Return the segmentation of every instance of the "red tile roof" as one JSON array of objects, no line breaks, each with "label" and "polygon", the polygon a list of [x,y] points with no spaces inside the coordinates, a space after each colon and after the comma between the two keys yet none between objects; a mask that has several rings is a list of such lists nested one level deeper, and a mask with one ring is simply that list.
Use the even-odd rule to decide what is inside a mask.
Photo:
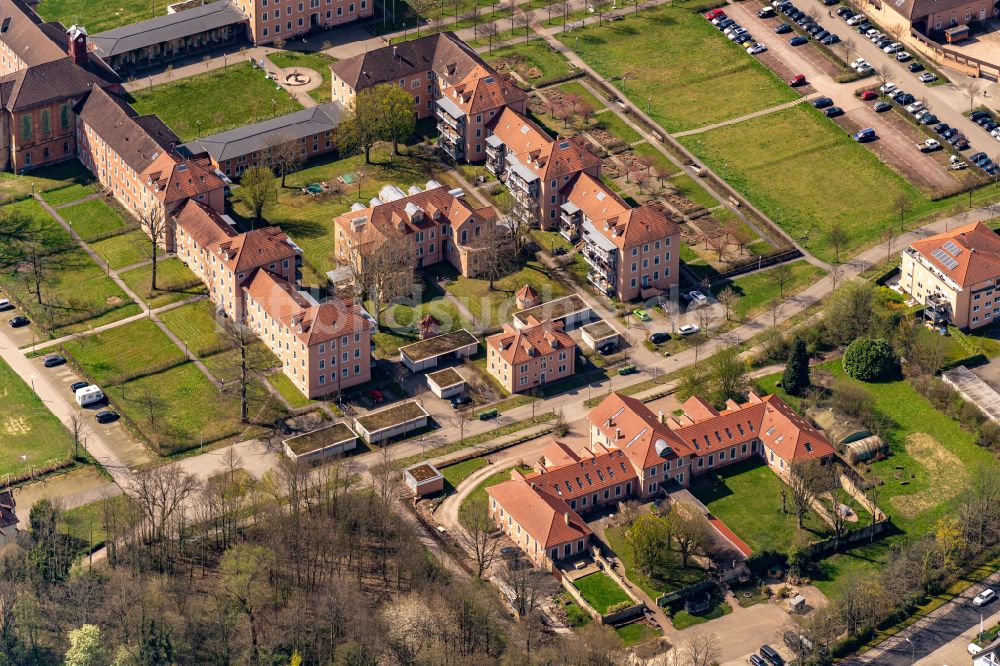
[{"label": "red tile roof", "polygon": [[570,354],[575,353],[575,342],[563,329],[563,323],[550,320],[539,322],[532,320],[538,322],[519,330],[506,324],[503,332],[487,337],[487,347],[498,349],[501,357],[510,364],[524,363],[538,355],[551,353],[558,350],[569,350]]},{"label": "red tile roof", "polygon": [[546,132],[523,115],[508,107],[495,119],[492,131],[504,144],[508,152],[512,154],[525,166],[544,180],[560,178],[565,175],[573,175],[585,170],[597,170],[600,166],[600,158],[589,150],[579,138],[562,138],[552,139]]},{"label": "red tile roof", "polygon": [[212,208],[192,199],[185,204],[175,218],[178,227],[184,230],[200,248],[205,249],[209,246],[237,236],[238,232],[231,226]]},{"label": "red tile roof", "polygon": [[447,96],[469,115],[500,107],[505,107],[525,100],[527,96],[523,91],[495,72],[481,65],[477,65],[457,84],[447,91]]},{"label": "red tile roof", "polygon": [[[910,247],[918,252],[941,272],[962,287],[968,287],[978,283],[1000,277],[1000,236],[979,221],[956,228],[953,230],[911,243]],[[934,254],[945,257],[945,262]]]},{"label": "red tile roof", "polygon": [[533,485],[534,479],[528,480],[515,479],[487,488],[487,493],[534,539],[547,549],[566,543],[589,537],[592,532],[585,522],[560,498],[540,487]]},{"label": "red tile roof", "polygon": [[297,253],[290,243],[287,235],[277,227],[264,227],[228,238],[211,246],[208,250],[219,257],[223,265],[235,272],[245,272],[287,259],[293,260]]}]

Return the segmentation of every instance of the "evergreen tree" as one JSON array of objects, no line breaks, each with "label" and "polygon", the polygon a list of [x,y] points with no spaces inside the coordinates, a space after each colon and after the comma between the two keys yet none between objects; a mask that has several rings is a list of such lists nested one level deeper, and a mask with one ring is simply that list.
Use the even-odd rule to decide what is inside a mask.
[{"label": "evergreen tree", "polygon": [[810,375],[806,345],[800,337],[796,336],[782,377],[782,386],[789,395],[800,396],[810,385]]}]

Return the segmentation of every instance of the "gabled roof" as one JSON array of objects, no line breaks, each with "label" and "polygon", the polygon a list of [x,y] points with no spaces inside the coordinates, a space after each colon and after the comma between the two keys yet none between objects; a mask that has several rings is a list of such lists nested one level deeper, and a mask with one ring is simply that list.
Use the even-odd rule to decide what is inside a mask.
[{"label": "gabled roof", "polygon": [[[119,97],[96,86],[83,101],[77,104],[77,112],[80,118],[120,155],[125,164],[139,173],[143,172],[159,158],[172,150],[178,139],[162,122],[140,122],[141,117],[129,104]],[[177,157],[169,157],[172,162]]]},{"label": "gabled roof", "polygon": [[163,153],[142,171],[143,178],[157,186],[156,197],[167,203],[180,201],[226,187],[225,183],[206,158],[179,159],[176,153]]},{"label": "gabled roof", "polygon": [[217,162],[265,150],[275,142],[286,143],[329,131],[338,126],[344,110],[340,102],[329,102],[261,122],[244,126],[198,139],[179,146],[181,154],[195,155],[206,152]]},{"label": "gabled roof", "polygon": [[[0,78],[0,101],[6,110],[17,111],[60,100],[73,100],[83,97],[93,88],[99,88],[112,83],[74,64],[69,58],[65,57],[29,67]],[[54,118],[52,122],[59,121]]]},{"label": "gabled roof", "polygon": [[237,231],[231,226],[213,209],[191,198],[191,200],[187,201],[175,217],[177,226],[183,229],[201,249],[206,249],[210,246],[232,238],[238,235]]},{"label": "gabled roof", "polygon": [[228,0],[213,2],[177,12],[130,24],[91,36],[90,40],[98,54],[104,59],[115,55],[212,30],[233,24],[246,22],[248,18],[240,9]]},{"label": "gabled roof", "polygon": [[487,493],[499,503],[524,530],[547,549],[565,543],[589,537],[591,530],[581,518],[560,498],[526,480],[515,479],[487,488]]},{"label": "gabled roof", "polygon": [[951,231],[913,242],[910,246],[945,275],[962,287],[968,287],[978,283],[1000,277],[1000,236],[979,221],[956,228]]},{"label": "gabled roof", "polygon": [[601,181],[581,172],[575,179],[570,181],[563,190],[564,197],[582,210],[585,216],[592,222],[593,231],[620,249],[630,248],[680,234],[679,225],[659,205],[648,203],[638,208],[631,208]]},{"label": "gabled roof", "polygon": [[277,227],[264,227],[227,238],[208,247],[209,251],[220,258],[222,264],[234,272],[248,272],[256,268],[294,257],[297,253],[296,248],[291,244],[287,235]]},{"label": "gabled roof", "polygon": [[527,98],[526,93],[495,72],[483,66],[477,64],[462,80],[447,91],[448,97],[463,111],[468,115],[479,113],[486,110],[502,107],[522,101]]},{"label": "gabled roof", "polygon": [[585,173],[581,173],[563,187],[562,193],[565,198],[579,208],[587,218],[591,220],[596,228],[601,229],[607,220],[614,225],[619,223],[622,218],[628,215],[631,209],[629,205],[599,179]]},{"label": "gabled roof", "polygon": [[534,323],[524,328],[518,329],[506,324],[503,332],[490,336],[486,339],[487,347],[496,349],[501,357],[510,364],[524,363],[538,355],[547,354],[560,350],[568,350],[573,354],[576,345],[572,338],[566,333],[562,322],[532,320]]},{"label": "gabled roof", "polygon": [[[611,442],[611,446],[623,450],[637,469],[644,469],[665,461],[691,454],[689,448],[639,400],[613,392],[588,414],[589,419]],[[657,452],[657,444],[661,441],[665,442],[666,447]]]},{"label": "gabled roof", "polygon": [[30,67],[66,57],[66,47],[54,39],[54,31],[43,30],[44,23],[38,15],[23,2],[19,0],[0,0],[0,40]]},{"label": "gabled roof", "polygon": [[507,106],[493,123],[492,134],[502,140],[508,152],[516,157],[518,162],[531,172],[544,180],[561,178],[565,175],[571,175],[586,170],[597,170],[600,165],[600,158],[589,150],[578,137],[553,139],[541,128],[524,116]]},{"label": "gabled roof", "polygon": [[537,475],[530,477],[530,481],[536,488],[540,488],[566,501],[589,495],[620,484],[624,493],[624,483],[637,481],[637,475],[632,463],[622,450],[614,449],[598,455],[589,454],[581,457],[577,460],[548,469]]},{"label": "gabled roof", "polygon": [[369,87],[388,82],[393,82],[420,72],[433,71],[450,86],[461,80],[477,65],[488,66],[476,52],[451,32],[442,32],[391,46],[387,46],[330,64],[332,72],[357,92]]},{"label": "gabled roof", "polygon": [[960,8],[966,7],[967,3],[962,0],[894,0],[888,4],[889,8],[905,17],[911,21],[917,21],[918,19],[926,17],[934,13],[941,13]]}]

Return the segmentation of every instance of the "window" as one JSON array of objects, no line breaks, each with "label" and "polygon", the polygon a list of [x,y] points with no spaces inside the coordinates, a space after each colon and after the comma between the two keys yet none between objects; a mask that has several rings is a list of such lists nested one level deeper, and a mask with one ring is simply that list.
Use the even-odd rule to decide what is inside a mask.
[{"label": "window", "polygon": [[649,492],[655,492],[657,488],[657,484],[656,482],[652,482],[649,486]]},{"label": "window", "polygon": [[32,120],[30,115],[23,115],[21,121],[21,139],[29,139],[32,134]]},{"label": "window", "polygon": [[71,119],[71,108],[69,104],[64,104],[60,109],[60,124],[63,129],[66,129],[70,127]]},{"label": "window", "polygon": [[40,114],[41,122],[41,131],[44,133],[49,133],[51,130],[51,117],[49,109],[42,109]]}]

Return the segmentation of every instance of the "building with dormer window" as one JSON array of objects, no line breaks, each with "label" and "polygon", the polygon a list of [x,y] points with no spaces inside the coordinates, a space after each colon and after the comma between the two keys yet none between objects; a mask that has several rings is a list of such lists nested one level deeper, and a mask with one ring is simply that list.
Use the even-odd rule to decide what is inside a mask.
[{"label": "building with dormer window", "polygon": [[520,328],[505,324],[503,332],[490,336],[486,339],[487,369],[507,391],[513,393],[526,391],[573,375],[575,371],[576,342],[565,332],[562,322],[541,321],[529,316],[528,326]]}]

